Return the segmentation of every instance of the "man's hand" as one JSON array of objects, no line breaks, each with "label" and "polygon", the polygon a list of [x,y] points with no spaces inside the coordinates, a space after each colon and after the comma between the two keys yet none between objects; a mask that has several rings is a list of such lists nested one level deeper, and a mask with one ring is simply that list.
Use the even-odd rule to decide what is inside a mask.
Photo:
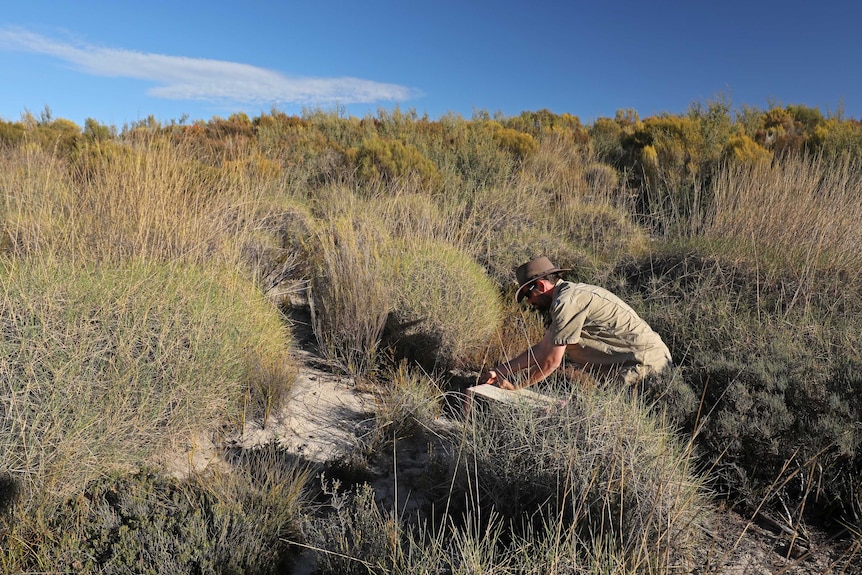
[{"label": "man's hand", "polygon": [[503,389],[512,390],[518,389],[510,382],[501,376],[497,371],[492,369],[484,373],[479,377],[478,382],[480,384],[489,384],[494,385]]}]

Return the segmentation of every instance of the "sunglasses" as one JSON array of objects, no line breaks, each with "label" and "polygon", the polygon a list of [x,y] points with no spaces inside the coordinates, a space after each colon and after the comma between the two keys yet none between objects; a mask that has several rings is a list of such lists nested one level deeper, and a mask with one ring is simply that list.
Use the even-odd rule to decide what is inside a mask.
[{"label": "sunglasses", "polygon": [[529,298],[532,292],[538,288],[538,284],[536,283],[532,283],[524,292],[524,297]]}]

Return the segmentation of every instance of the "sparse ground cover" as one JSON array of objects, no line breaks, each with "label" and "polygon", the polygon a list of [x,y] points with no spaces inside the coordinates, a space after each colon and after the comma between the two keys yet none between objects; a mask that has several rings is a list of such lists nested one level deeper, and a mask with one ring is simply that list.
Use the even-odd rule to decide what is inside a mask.
[{"label": "sparse ground cover", "polygon": [[[329,114],[238,116],[185,126],[143,122],[114,135],[93,123],[77,134],[59,121],[0,125],[0,331],[2,565],[6,571],[279,573],[313,548],[318,572],[539,573],[724,573],[750,565],[804,573],[858,569],[860,515],[859,336],[862,187],[857,122],[827,119],[804,124],[796,107],[738,116],[718,102],[682,117],[638,118],[630,112],[583,127],[576,117],[539,112],[518,117],[429,120],[398,111],[360,120]],[[672,374],[635,396],[567,372],[544,390],[567,401],[553,412],[486,409],[464,420],[458,395],[481,368],[517,353],[541,334],[541,321],[512,304],[512,268],[539,253],[571,268],[575,278],[605,285],[631,302],[669,343],[677,364]],[[359,414],[356,443],[322,474],[278,436],[299,367],[288,351],[305,337],[322,364],[372,399],[373,414]],[[213,435],[221,463],[178,479],[157,466],[158,455],[200,433]],[[255,449],[227,450],[228,439],[252,427],[270,430],[273,441]],[[777,550],[745,546],[764,524],[776,532]],[[731,521],[720,505],[732,505],[744,519],[734,539],[719,531]],[[400,481],[410,497],[380,488]]]}]

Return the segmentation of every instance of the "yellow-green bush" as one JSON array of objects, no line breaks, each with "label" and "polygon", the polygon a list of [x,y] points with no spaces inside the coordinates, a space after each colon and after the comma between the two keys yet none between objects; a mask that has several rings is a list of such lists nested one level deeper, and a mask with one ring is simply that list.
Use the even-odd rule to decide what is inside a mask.
[{"label": "yellow-green bush", "polygon": [[499,327],[502,319],[502,309],[498,290],[481,267],[465,253],[449,243],[419,238],[394,242],[388,247],[387,270],[392,287],[392,310],[387,328],[387,341],[398,349],[401,354],[415,359],[430,369],[447,369],[458,365],[483,350]]},{"label": "yellow-green bush", "polygon": [[534,138],[529,134],[497,125],[493,131],[493,134],[499,146],[509,152],[517,159],[523,159],[529,156],[538,149],[538,144]]},{"label": "yellow-green bush", "polygon": [[16,144],[24,140],[25,134],[25,127],[20,123],[8,122],[0,119],[0,144],[10,145],[12,144]]},{"label": "yellow-green bush", "polygon": [[441,239],[454,236],[457,225],[435,201],[432,197],[426,194],[405,192],[393,195],[383,194],[370,199],[368,208],[382,216],[382,222],[393,237],[404,238],[424,237]]},{"label": "yellow-green bush", "polygon": [[541,140],[536,150],[524,161],[513,183],[520,186],[528,186],[535,189],[534,193],[544,196],[549,203],[582,196],[589,193],[585,178],[584,166],[588,160],[584,151],[562,138],[555,136],[547,136]]},{"label": "yellow-green bush", "polygon": [[753,139],[743,133],[730,138],[727,142],[724,154],[726,158],[745,163],[757,163],[771,160],[773,155],[770,151],[757,144]]},{"label": "yellow-green bush", "polygon": [[400,179],[416,177],[422,187],[433,188],[439,179],[435,164],[413,146],[407,145],[398,140],[384,139],[374,137],[365,141],[356,149],[350,153],[356,165],[357,173],[361,180],[370,182],[385,181],[396,181]]},{"label": "yellow-green bush", "polygon": [[657,164],[657,171],[653,176],[652,186],[662,185],[675,192],[684,187],[689,186],[700,171],[703,154],[703,138],[696,120],[689,118],[668,115],[644,119],[644,129],[651,137]]}]

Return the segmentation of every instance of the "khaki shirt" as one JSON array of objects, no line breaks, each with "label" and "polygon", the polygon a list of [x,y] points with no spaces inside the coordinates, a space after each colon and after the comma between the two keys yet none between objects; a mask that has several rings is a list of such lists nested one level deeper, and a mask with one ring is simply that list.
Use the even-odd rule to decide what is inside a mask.
[{"label": "khaki shirt", "polygon": [[642,365],[657,372],[668,366],[671,360],[670,352],[660,337],[632,308],[611,292],[601,287],[580,283],[558,281],[555,290],[555,295],[549,311],[550,319],[549,329],[555,345],[567,345],[567,358],[585,367],[635,366]]}]

